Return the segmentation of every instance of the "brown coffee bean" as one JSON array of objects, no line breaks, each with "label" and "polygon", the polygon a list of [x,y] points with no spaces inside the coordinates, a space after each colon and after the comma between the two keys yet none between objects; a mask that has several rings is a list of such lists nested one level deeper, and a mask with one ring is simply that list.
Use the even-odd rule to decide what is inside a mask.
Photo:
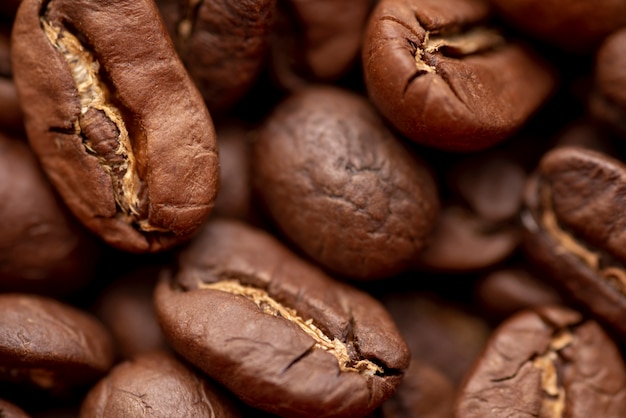
[{"label": "brown coffee bean", "polygon": [[624,242],[623,190],[626,185],[626,165],[602,153],[575,147],[559,147],[549,152],[542,158],[537,175],[529,181],[525,202],[526,210],[523,215],[524,233],[523,244],[527,257],[562,289],[605,322],[611,324],[622,336],[626,336],[626,324],[623,320],[626,310],[626,274],[623,269],[626,258],[626,246]]},{"label": "brown coffee bean", "polygon": [[490,0],[498,12],[505,20],[535,39],[549,43],[571,53],[582,55],[593,51],[604,38],[620,27],[626,25],[626,3],[622,1],[606,0],[591,2],[583,0]]},{"label": "brown coffee bean", "polygon": [[474,303],[479,306],[484,315],[498,320],[502,320],[519,311],[539,306],[564,304],[563,298],[555,288],[541,278],[533,275],[526,269],[520,266],[506,266],[484,275],[476,284],[475,291],[476,298]]},{"label": "brown coffee bean", "polygon": [[492,266],[506,259],[518,247],[520,239],[518,230],[508,225],[503,228],[498,228],[464,206],[444,204],[428,246],[414,259],[413,268],[418,271],[453,272],[469,272]]},{"label": "brown coffee bean", "polygon": [[240,99],[246,94],[256,80],[262,70],[267,58],[270,32],[273,26],[275,0],[216,1],[158,0],[157,2],[177,50],[191,77],[200,91],[212,115],[224,115]]},{"label": "brown coffee bean", "polygon": [[212,122],[200,95],[180,62],[153,2],[148,0],[111,2],[53,0],[44,3],[40,0],[24,0],[16,17],[12,35],[12,60],[17,88],[25,116],[28,137],[46,172],[68,206],[85,225],[114,247],[133,252],[157,251],[171,247],[189,238],[209,215],[216,194],[219,174],[216,141]]},{"label": "brown coffee bean", "polygon": [[251,222],[259,216],[253,205],[252,190],[252,152],[251,148],[252,130],[242,121],[229,121],[217,126],[217,132],[220,160],[220,191],[215,202],[215,206],[212,212],[212,216],[229,217]]},{"label": "brown coffee bean", "polygon": [[403,379],[397,390],[390,399],[384,402],[380,409],[380,418],[452,418],[455,395],[455,387],[447,376],[427,363],[412,360]]},{"label": "brown coffee bean", "polygon": [[0,417],[5,418],[31,418],[28,414],[16,405],[13,404],[5,400],[0,399]]},{"label": "brown coffee bean", "polygon": [[527,416],[546,417],[572,417],[597,415],[608,418],[626,417],[626,370],[623,359],[616,345],[595,321],[584,319],[578,312],[555,306],[520,312],[500,325],[489,340],[484,352],[477,361],[458,397],[455,416],[459,418]]},{"label": "brown coffee bean", "polygon": [[118,356],[122,359],[130,359],[142,353],[154,351],[167,351],[169,347],[156,319],[153,304],[153,292],[161,265],[155,264],[147,264],[132,269],[129,273],[117,278],[102,289],[97,298],[93,311],[96,315],[110,331],[114,339]]},{"label": "brown coffee bean", "polygon": [[400,292],[390,292],[382,296],[382,302],[391,315],[408,344],[411,352],[412,358],[419,362],[432,366],[446,376],[454,387],[458,386],[483,348],[491,329],[484,320],[476,315],[467,312],[447,299],[430,294],[407,290]]},{"label": "brown coffee bean", "polygon": [[[600,121],[622,137],[626,139],[626,27],[612,34],[603,41],[596,53],[594,72],[593,76],[595,89],[590,99],[590,111],[596,120]],[[621,14],[626,17],[626,10]]]},{"label": "brown coffee bean", "polygon": [[461,157],[443,170],[439,187],[443,196],[442,209],[430,242],[427,248],[415,258],[414,265],[416,269],[443,272],[468,272],[490,267],[506,259],[517,249],[520,240],[518,216],[522,201],[523,188],[527,175],[522,165],[514,157],[514,149],[491,149],[480,153],[472,153]]},{"label": "brown coffee bean", "polygon": [[348,73],[350,69],[358,63],[360,46],[367,18],[375,1],[371,0],[354,0],[347,2],[328,0],[306,1],[289,0],[277,2],[277,17],[271,40],[271,53],[270,70],[274,79],[279,85],[288,90],[296,90],[305,87],[309,84],[319,82],[332,83]]},{"label": "brown coffee bean", "polygon": [[79,386],[91,384],[106,373],[113,364],[113,345],[111,336],[99,321],[87,313],[64,303],[46,297],[13,293],[0,294],[0,317],[3,321],[0,325],[0,381],[7,381],[40,388],[46,391],[59,392]]},{"label": "brown coffee bean", "polygon": [[171,355],[156,351],[144,353],[117,365],[88,392],[80,408],[80,418],[111,418],[140,416],[169,417],[196,417],[233,418],[242,416],[230,395],[220,388],[216,386]]},{"label": "brown coffee bean", "polygon": [[180,255],[176,271],[165,271],[155,291],[155,305],[158,319],[166,336],[176,351],[251,406],[285,417],[362,417],[371,412],[394,392],[409,362],[408,349],[388,313],[378,301],[357,289],[333,280],[312,265],[300,259],[269,234],[238,222],[217,219],[210,222]]},{"label": "brown coffee bean", "polygon": [[11,291],[37,293],[52,295],[66,295],[85,287],[93,277],[102,252],[99,242],[84,230],[71,215],[51,186],[32,152],[25,141],[0,133],[0,217],[0,291]]},{"label": "brown coffee bean", "polygon": [[386,126],[371,104],[363,97],[347,90],[327,86],[305,89],[291,95],[276,108],[261,128],[253,149],[253,188],[281,231],[311,258],[326,268],[343,276],[363,280],[390,277],[408,268],[413,258],[425,248],[438,215],[439,205],[436,185],[428,164],[403,146]]},{"label": "brown coffee bean", "polygon": [[370,17],[363,41],[362,60],[365,82],[370,99],[387,119],[401,132],[412,140],[428,146],[451,151],[468,151],[484,149],[504,140],[520,129],[547,99],[555,88],[555,77],[548,64],[529,49],[517,43],[507,41],[499,31],[488,25],[490,11],[489,2],[478,0],[380,0]]}]

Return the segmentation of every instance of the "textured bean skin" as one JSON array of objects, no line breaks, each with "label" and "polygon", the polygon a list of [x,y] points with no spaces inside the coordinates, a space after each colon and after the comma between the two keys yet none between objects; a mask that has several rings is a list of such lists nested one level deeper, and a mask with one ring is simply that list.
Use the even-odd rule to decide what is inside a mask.
[{"label": "textured bean skin", "polygon": [[[12,33],[12,55],[16,84],[25,116],[28,137],[46,172],[70,209],[85,225],[112,246],[132,252],[151,252],[169,248],[189,238],[210,213],[217,191],[219,174],[215,135],[212,121],[199,93],[186,72],[175,51],[153,2],[144,0],[115,2],[54,0],[43,5],[41,0],[25,0],[19,9]],[[145,38],[148,42],[135,42]]]}]

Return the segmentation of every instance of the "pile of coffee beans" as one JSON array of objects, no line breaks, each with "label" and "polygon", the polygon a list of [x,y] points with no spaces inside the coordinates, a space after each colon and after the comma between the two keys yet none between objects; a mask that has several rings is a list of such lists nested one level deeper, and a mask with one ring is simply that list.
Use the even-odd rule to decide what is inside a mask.
[{"label": "pile of coffee beans", "polygon": [[347,417],[351,418],[626,417],[626,0],[3,0],[0,4],[0,417]]}]

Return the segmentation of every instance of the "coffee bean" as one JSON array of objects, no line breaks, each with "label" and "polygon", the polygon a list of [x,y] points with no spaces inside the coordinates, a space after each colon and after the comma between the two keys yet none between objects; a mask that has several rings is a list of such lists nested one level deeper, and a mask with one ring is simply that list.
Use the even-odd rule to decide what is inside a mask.
[{"label": "coffee bean", "polygon": [[626,413],[626,369],[619,349],[595,321],[586,319],[577,312],[561,307],[555,306],[520,312],[501,324],[491,337],[483,353],[468,376],[457,401],[455,416],[460,418],[473,417],[504,417],[513,414],[524,416],[556,417],[585,416],[589,414],[599,414],[605,417],[623,417]]},{"label": "coffee bean", "polygon": [[493,0],[491,2],[503,18],[530,36],[540,41],[549,43],[571,53],[582,55],[594,50],[605,37],[622,26],[626,25],[626,4],[620,1],[602,0],[591,3],[583,1],[572,0]]},{"label": "coffee bean", "polygon": [[195,84],[199,89],[212,116],[225,115],[249,90],[263,69],[268,53],[270,32],[273,26],[275,0],[216,1],[158,0],[157,4],[166,23],[177,50]]},{"label": "coffee bean", "polygon": [[172,347],[180,354],[251,406],[282,416],[297,417],[334,417],[363,416],[371,412],[393,393],[409,363],[408,348],[383,306],[367,294],[330,278],[315,267],[300,259],[269,234],[233,220],[212,220],[180,255],[177,270],[164,273],[155,291],[155,305],[159,322]]},{"label": "coffee bean", "polygon": [[289,96],[270,114],[260,130],[253,149],[253,188],[282,233],[319,264],[343,276],[363,280],[389,277],[407,269],[411,262],[426,246],[438,215],[439,203],[435,182],[429,165],[406,147],[385,125],[373,106],[363,97],[342,89],[327,87],[312,87]]},{"label": "coffee bean", "polygon": [[20,101],[25,114],[28,139],[52,182],[74,214],[91,230],[112,246],[132,252],[151,252],[169,248],[189,238],[210,214],[217,190],[219,172],[214,127],[201,97],[178,58],[153,2],[144,0],[113,3],[81,2],[56,0],[44,3],[40,0],[24,0],[15,21],[12,37],[12,59]]},{"label": "coffee bean", "polygon": [[288,0],[277,2],[276,22],[272,31],[269,69],[274,80],[282,87],[292,92],[313,83],[332,83],[347,75],[358,62],[363,33],[368,17],[375,0],[353,0],[349,2],[339,2],[331,0],[306,1]]},{"label": "coffee bean", "polygon": [[30,418],[30,416],[19,407],[5,400],[0,399],[0,415],[4,418]]},{"label": "coffee bean", "polygon": [[554,91],[556,80],[547,62],[519,43],[507,41],[498,29],[489,25],[490,8],[488,2],[479,0],[412,1],[408,0],[380,0],[369,19],[363,41],[362,60],[365,83],[370,99],[393,126],[413,141],[443,150],[465,152],[488,148],[504,140],[522,127]]},{"label": "coffee bean", "polygon": [[0,380],[36,387],[50,392],[57,391],[61,392],[77,386],[90,384],[107,373],[113,364],[113,344],[111,336],[101,323],[91,315],[72,306],[47,297],[14,293],[2,293],[0,297],[0,316],[2,320],[0,331]]},{"label": "coffee bean", "polygon": [[537,175],[529,181],[525,202],[526,210],[522,216],[525,230],[523,245],[528,258],[559,286],[603,321],[612,325],[623,335],[626,330],[626,325],[623,320],[626,309],[626,276],[623,265],[626,255],[623,243],[622,189],[626,183],[626,167],[619,161],[595,151],[574,147],[559,147],[543,156]]},{"label": "coffee bean", "polygon": [[96,418],[151,415],[165,417],[183,416],[196,417],[234,418],[242,416],[231,396],[173,356],[159,351],[141,353],[133,358],[117,365],[88,392],[80,408],[80,418]]},{"label": "coffee bean", "polygon": [[76,221],[56,194],[41,168],[35,156],[24,140],[0,132],[0,202],[0,218],[2,222],[0,237],[0,289],[4,291],[30,292],[51,295],[66,295],[86,287],[95,274],[98,262],[102,254],[102,249],[98,242]]},{"label": "coffee bean", "polygon": [[594,91],[589,100],[590,112],[596,120],[600,121],[622,138],[626,138],[626,73],[625,69],[626,61],[626,49],[625,45],[626,35],[626,29],[621,29],[607,37],[602,43],[595,54],[594,71],[593,77],[594,81]]}]

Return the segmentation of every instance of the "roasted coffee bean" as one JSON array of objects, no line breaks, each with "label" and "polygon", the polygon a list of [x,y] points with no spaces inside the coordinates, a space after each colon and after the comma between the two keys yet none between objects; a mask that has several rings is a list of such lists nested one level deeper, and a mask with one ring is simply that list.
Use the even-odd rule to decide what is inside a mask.
[{"label": "roasted coffee bean", "polygon": [[157,417],[194,417],[233,418],[242,416],[231,396],[183,363],[171,355],[159,351],[144,353],[117,365],[89,391],[80,408],[80,418],[107,418],[150,416]]},{"label": "roasted coffee bean", "polygon": [[402,144],[386,126],[374,108],[364,97],[336,87],[312,87],[293,94],[275,108],[260,129],[253,150],[253,188],[282,233],[314,260],[326,268],[343,276],[363,280],[389,277],[407,269],[411,262],[426,246],[438,215],[439,203],[436,186],[428,164]]},{"label": "roasted coffee bean", "polygon": [[321,270],[299,258],[269,234],[233,220],[212,220],[180,255],[177,270],[165,271],[155,291],[155,305],[159,323],[175,351],[226,387],[249,405],[284,417],[363,417],[375,409],[395,391],[409,362],[409,351],[388,313],[378,301],[365,293],[328,277]]},{"label": "roasted coffee bean", "polygon": [[51,0],[23,0],[12,31],[12,60],[15,81],[26,120],[28,139],[52,182],[75,215],[89,228],[111,245],[134,253],[163,250],[190,238],[210,213],[217,192],[219,171],[216,140],[212,121],[200,95],[177,56],[154,3],[149,0],[112,2]]},{"label": "roasted coffee bean", "polygon": [[295,0],[278,1],[276,22],[271,39],[271,53],[270,70],[274,80],[281,86],[290,91],[303,88],[312,83],[331,83],[346,75],[358,62],[362,37],[367,20],[375,0],[354,0],[347,2],[328,0],[307,1]]},{"label": "roasted coffee bean", "polygon": [[86,287],[95,274],[102,252],[101,244],[83,228],[71,215],[51,186],[26,141],[0,133],[0,203],[0,278],[0,291],[11,291],[37,293],[52,295],[67,295]]},{"label": "roasted coffee bean", "polygon": [[411,361],[403,379],[397,390],[390,399],[384,402],[380,409],[379,418],[452,418],[456,389],[448,377],[438,370],[428,364],[417,361]]},{"label": "roasted coffee bean", "polygon": [[518,216],[521,207],[523,188],[527,175],[522,165],[514,158],[511,151],[489,149],[485,152],[464,156],[446,168],[440,186],[443,202],[442,209],[430,242],[427,248],[415,258],[415,269],[442,272],[468,272],[490,267],[504,260],[516,250],[520,240]]},{"label": "roasted coffee bean", "polygon": [[94,313],[110,331],[114,339],[118,357],[122,359],[130,359],[142,353],[154,351],[167,351],[169,347],[156,319],[153,306],[153,292],[161,265],[155,264],[150,264],[137,267],[113,281],[103,288],[99,294],[93,309]]},{"label": "roasted coffee bean", "polygon": [[[593,77],[595,89],[590,99],[590,112],[595,118],[603,123],[623,138],[626,138],[626,27],[606,38],[597,50]],[[626,18],[626,10],[621,14]],[[626,9],[626,3],[622,6]]]},{"label": "roasted coffee bean", "polygon": [[483,348],[490,332],[489,328],[486,322],[476,315],[467,312],[447,299],[431,294],[408,290],[387,292],[381,298],[384,305],[391,315],[408,344],[412,355],[415,360],[435,368],[448,378],[454,387],[458,386]]},{"label": "roasted coffee bean", "polygon": [[488,2],[479,0],[380,0],[369,19],[363,41],[362,60],[365,83],[370,99],[387,119],[401,132],[412,140],[428,146],[451,151],[470,151],[488,148],[506,139],[519,130],[552,94],[556,83],[554,75],[546,61],[521,44],[507,41],[498,29],[489,25],[490,8]]},{"label": "roasted coffee bean", "polygon": [[11,382],[25,386],[31,386],[52,392],[62,392],[79,386],[91,384],[108,372],[113,364],[113,345],[111,336],[101,323],[91,315],[72,306],[47,297],[14,293],[2,293],[0,297],[0,317],[3,321],[0,325],[0,381]]},{"label": "roasted coffee bean", "polygon": [[5,400],[0,399],[0,417],[5,418],[31,418],[28,414],[16,405],[13,404]]},{"label": "roasted coffee bean", "polygon": [[626,257],[626,246],[624,240],[623,191],[626,186],[626,165],[602,153],[575,147],[559,147],[546,154],[542,159],[536,175],[529,181],[525,201],[526,209],[523,214],[524,233],[523,244],[528,259],[540,269],[575,300],[585,306],[600,319],[612,325],[621,335],[626,336],[626,273],[623,268]]},{"label": "roasted coffee bean", "polygon": [[13,81],[13,74],[10,55],[10,26],[0,26],[0,129],[6,132],[13,132],[20,135],[24,135],[24,125],[23,116],[17,94],[17,90]]},{"label": "roasted coffee bean", "polygon": [[269,48],[269,38],[273,25],[275,0],[240,0],[236,1],[224,0],[219,1],[197,0],[158,0],[157,2],[177,50],[189,73],[202,95],[210,111],[213,116],[224,115],[240,99],[247,93],[261,72],[266,61]]},{"label": "roasted coffee bean", "polygon": [[549,305],[560,305],[564,304],[563,298],[556,289],[540,277],[536,277],[527,270],[520,266],[506,266],[484,275],[476,284],[475,291],[475,303],[479,308],[484,316],[500,321],[512,315],[518,311],[535,307]]},{"label": "roasted coffee bean", "polygon": [[586,319],[575,311],[555,306],[522,311],[501,324],[491,337],[484,351],[469,374],[457,400],[456,413],[457,418],[526,416],[541,417],[569,417],[600,416],[608,418],[626,417],[626,370],[623,358],[615,344],[595,321]]},{"label": "roasted coffee bean", "polygon": [[605,37],[622,26],[626,25],[626,1],[604,0],[590,2],[583,0],[490,0],[500,14],[508,22],[537,40],[549,43],[571,53],[582,55],[592,52]]},{"label": "roasted coffee bean", "polygon": [[220,160],[220,190],[211,215],[223,217],[230,217],[253,223],[259,216],[253,205],[252,190],[252,157],[251,153],[252,129],[246,125],[244,121],[228,121],[217,126],[217,132]]}]

